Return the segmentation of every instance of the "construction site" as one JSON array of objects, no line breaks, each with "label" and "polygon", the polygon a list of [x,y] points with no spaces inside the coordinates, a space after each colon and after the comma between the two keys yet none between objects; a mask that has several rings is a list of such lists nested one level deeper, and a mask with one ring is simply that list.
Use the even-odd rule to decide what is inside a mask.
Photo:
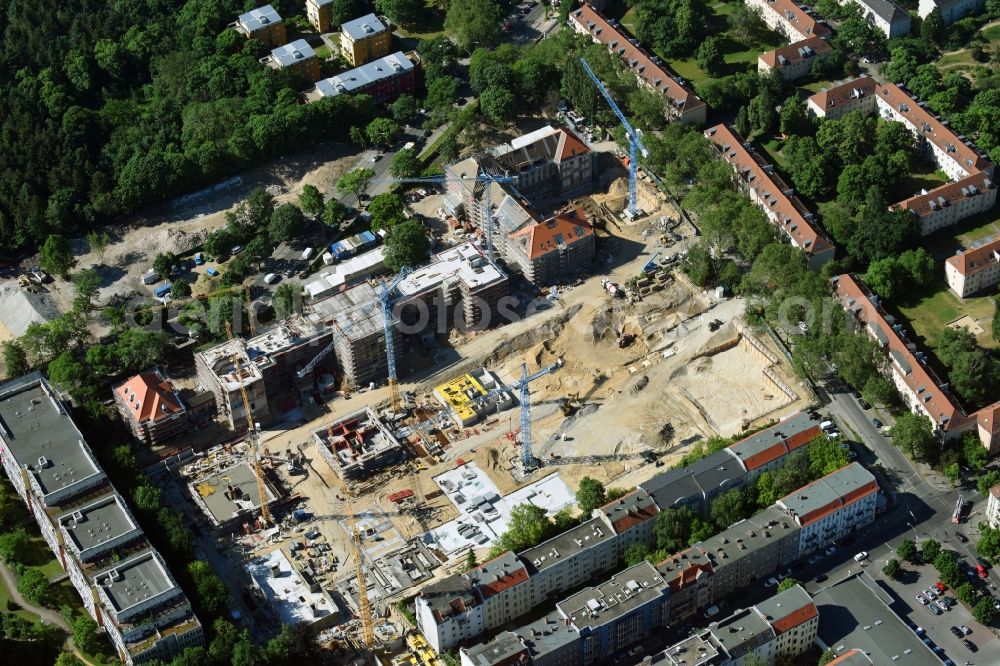
[{"label": "construction site", "polygon": [[[814,398],[797,380],[781,347],[767,334],[743,324],[744,301],[697,288],[677,269],[698,232],[652,181],[640,175],[635,185],[639,213],[629,216],[629,183],[614,170],[604,192],[565,199],[558,209],[526,216],[525,224],[536,226],[521,249],[572,257],[568,265],[536,263],[536,276],[561,269],[540,284],[512,260],[518,245],[493,240],[511,275],[490,254],[482,231],[449,224],[448,248],[432,256],[428,264],[377,283],[365,282],[307,303],[303,314],[245,341],[238,338],[198,354],[199,379],[216,395],[220,417],[248,438],[209,450],[175,466],[168,498],[184,507],[200,530],[199,551],[240,594],[233,607],[244,625],[263,636],[283,623],[305,627],[338,665],[373,654],[401,664],[439,664],[401,609],[422,587],[463,569],[470,550],[480,561],[508,527],[513,507],[532,503],[550,516],[575,508],[575,493],[584,475],[629,490],[675,462],[697,442],[716,435],[730,437],[802,410]],[[496,211],[523,209],[524,199],[492,183]],[[437,194],[414,207],[443,208],[447,194]],[[566,254],[559,246],[577,244],[583,254]],[[497,319],[499,305],[510,301],[510,314]],[[452,208],[463,203],[462,193],[450,193]],[[546,131],[540,140],[567,142]],[[512,143],[503,160],[522,149]]]}]

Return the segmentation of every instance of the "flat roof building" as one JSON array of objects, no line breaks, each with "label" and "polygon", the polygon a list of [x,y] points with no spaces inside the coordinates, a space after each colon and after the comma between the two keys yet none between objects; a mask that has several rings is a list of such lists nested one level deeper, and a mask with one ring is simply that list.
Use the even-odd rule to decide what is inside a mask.
[{"label": "flat roof building", "polygon": [[61,516],[58,521],[67,546],[82,563],[92,562],[114,549],[131,542],[144,539],[144,534],[131,514],[120,495],[115,492],[111,493]]},{"label": "flat roof building", "polygon": [[336,604],[319,584],[308,582],[300,571],[296,570],[284,552],[278,549],[264,556],[252,559],[246,566],[253,585],[263,595],[267,607],[276,613],[282,624],[294,627],[306,626],[312,629],[318,629],[334,624],[340,617]]},{"label": "flat roof building", "polygon": [[[261,509],[260,495],[254,470],[249,463],[242,461],[228,467],[212,469],[205,474],[195,474],[191,476],[188,487],[192,497],[212,524],[219,529],[233,528],[241,521],[250,519]],[[278,497],[266,481],[265,488],[268,504],[274,503]],[[183,471],[185,476],[193,472],[192,465]]]},{"label": "flat roof building", "polygon": [[273,48],[285,43],[286,39],[286,29],[282,18],[271,5],[267,4],[240,15],[232,26],[240,33],[250,39],[255,39]]},{"label": "flat roof building", "polygon": [[313,431],[313,437],[320,455],[333,471],[345,479],[363,478],[388,466],[401,462],[405,458],[405,453],[399,441],[371,408],[366,407],[332,422],[327,426]]},{"label": "flat roof building", "polygon": [[347,62],[352,66],[357,67],[381,57],[389,55],[392,43],[392,35],[387,18],[370,14],[347,21],[341,24],[340,40],[340,48]]},{"label": "flat roof building", "polygon": [[495,374],[484,368],[474,370],[435,387],[433,391],[434,397],[442,404],[458,427],[469,427],[489,415],[512,407],[517,399],[511,390],[504,391],[487,400],[486,397],[489,392],[502,388],[503,384]]}]

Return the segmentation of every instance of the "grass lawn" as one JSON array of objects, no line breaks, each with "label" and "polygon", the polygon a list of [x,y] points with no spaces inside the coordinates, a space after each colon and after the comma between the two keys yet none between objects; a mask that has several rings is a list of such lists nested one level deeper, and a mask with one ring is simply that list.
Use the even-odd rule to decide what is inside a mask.
[{"label": "grass lawn", "polygon": [[619,22],[630,32],[634,34],[634,25],[637,9],[634,5],[633,7],[629,8],[621,18]]},{"label": "grass lawn", "polygon": [[935,165],[922,161],[918,161],[912,174],[898,186],[886,193],[886,199],[893,202],[900,201],[920,193],[921,189],[932,190],[950,181],[945,174],[936,169]]},{"label": "grass lawn", "polygon": [[948,324],[963,316],[968,315],[985,330],[977,338],[978,343],[985,347],[996,347],[997,343],[993,339],[991,333],[991,324],[994,308],[991,295],[959,299],[947,286],[944,282],[935,282],[931,288],[913,298],[911,303],[897,306],[902,315],[906,317],[917,334],[922,338],[928,347],[936,349],[938,340],[942,332]]},{"label": "grass lawn", "polygon": [[315,48],[315,52],[318,58],[323,59],[327,58],[331,54],[332,50],[325,42],[322,45]]},{"label": "grass lawn", "polygon": [[8,602],[12,604],[11,596],[2,579],[0,579],[0,612],[6,614],[8,613],[14,615],[34,624],[40,624],[41,621],[39,616],[25,610],[21,609],[14,611],[7,611],[8,606]]}]

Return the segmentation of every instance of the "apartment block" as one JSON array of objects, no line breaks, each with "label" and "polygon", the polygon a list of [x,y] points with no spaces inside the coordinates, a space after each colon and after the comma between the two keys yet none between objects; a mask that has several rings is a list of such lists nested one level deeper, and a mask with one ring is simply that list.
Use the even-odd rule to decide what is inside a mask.
[{"label": "apartment block", "polygon": [[512,552],[508,551],[498,557],[480,565],[469,572],[469,577],[480,593],[484,626],[491,627],[501,626],[530,611],[537,601],[528,569],[524,561]]},{"label": "apartment block", "polygon": [[984,0],[920,0],[918,4],[918,16],[923,20],[935,9],[939,11],[943,23],[946,27],[967,15],[980,12],[984,6]]},{"label": "apartment block", "polygon": [[924,104],[913,97],[900,86],[891,83],[879,84],[863,76],[812,95],[807,102],[809,110],[820,118],[839,118],[851,110],[869,114],[878,113],[884,120],[902,122],[915,137],[930,159],[954,181],[929,191],[924,190],[891,207],[908,211],[919,219],[922,234],[927,235],[996,206],[996,184],[992,181],[993,165],[971,142],[955,133],[946,123],[926,109]]},{"label": "apartment block", "polygon": [[764,471],[772,471],[784,465],[787,460],[786,456],[799,450],[818,437],[823,436],[819,423],[806,412],[797,412],[774,425],[755,432],[729,446],[727,450],[740,460],[748,475],[747,483],[754,482]]},{"label": "apartment block", "polygon": [[911,28],[911,17],[906,10],[891,0],[840,0],[842,4],[850,3],[859,7],[868,21],[886,35],[887,39],[893,39],[907,36]]},{"label": "apartment block", "polygon": [[991,527],[996,528],[1000,525],[1000,483],[990,488],[986,513],[986,517],[988,522]]},{"label": "apartment block", "polygon": [[794,189],[786,183],[752,146],[723,123],[705,131],[706,137],[714,144],[723,160],[730,164],[734,171],[736,181],[741,191],[766,214],[767,218],[779,229],[790,242],[806,254],[810,268],[816,270],[834,257],[835,248],[818,223],[815,215],[807,209],[794,193]]},{"label": "apartment block", "polygon": [[780,659],[793,659],[809,651],[816,639],[819,625],[819,611],[809,594],[797,584],[750,608],[738,609],[722,620],[712,623],[707,630],[701,631],[666,649],[661,655],[653,657],[653,662],[670,665],[737,666],[754,657],[760,662],[774,664]]},{"label": "apartment block", "polygon": [[691,89],[682,78],[674,74],[663,64],[658,56],[651,55],[621,28],[617,21],[605,17],[590,4],[585,3],[569,15],[570,25],[579,33],[589,36],[594,42],[602,44],[621,59],[643,87],[663,95],[667,101],[667,119],[672,122],[701,125],[706,121],[707,105]]},{"label": "apartment block", "polygon": [[775,505],[799,526],[798,537],[798,556],[806,555],[838,540],[856,529],[874,521],[879,489],[874,476],[858,463],[852,463],[846,467],[839,469],[779,500]]},{"label": "apartment block", "polygon": [[859,278],[851,273],[833,278],[834,292],[857,328],[862,329],[879,343],[889,358],[888,375],[912,412],[925,414],[930,419],[937,436],[947,441],[959,438],[966,432],[974,431],[991,454],[1000,451],[1000,402],[993,403],[969,415],[950,391],[947,383],[941,380],[927,363],[926,353],[917,349],[916,344],[910,341],[902,324],[883,310],[877,298]]},{"label": "apartment block", "polygon": [[792,81],[808,75],[814,62],[826,57],[833,51],[830,45],[822,38],[814,36],[780,48],[762,53],[758,58],[758,71],[764,73],[775,71],[786,81]]},{"label": "apartment block", "polygon": [[544,220],[530,223],[507,237],[505,256],[515,264],[528,282],[537,285],[546,285],[565,277],[571,277],[591,271],[595,250],[595,235],[582,208],[557,214]]},{"label": "apartment block", "polygon": [[[296,376],[297,371],[311,360],[332,341],[332,331],[296,314],[284,320],[266,331],[247,340],[235,338],[195,354],[195,363],[198,379],[202,387],[215,395],[218,415],[230,429],[239,432],[247,430],[248,422],[240,390],[241,384],[248,394],[252,418],[256,424],[266,425],[295,407],[301,390],[311,391],[311,377],[300,381]],[[332,368],[332,361],[328,359],[318,364],[314,376]],[[238,359],[239,367],[234,366],[234,356]]]},{"label": "apartment block", "polygon": [[391,53],[392,41],[392,34],[389,28],[389,20],[372,13],[346,22],[341,25],[340,40],[341,52],[350,65],[357,67],[380,58],[387,56]]},{"label": "apartment block", "polygon": [[286,42],[286,27],[281,16],[277,13],[271,5],[267,4],[239,16],[236,22],[231,26],[249,39],[255,39],[272,48],[278,47]]},{"label": "apartment block", "polygon": [[0,385],[0,460],[7,475],[34,518],[47,544],[56,556],[89,613],[112,641],[122,662],[131,665],[156,659],[167,660],[186,648],[204,644],[204,633],[187,599],[177,585],[159,554],[152,548],[120,495],[114,490],[70,416],[68,406],[37,372]]},{"label": "apartment block", "polygon": [[[335,350],[335,363],[344,381],[350,386],[357,388],[366,386],[373,382],[382,382],[388,377],[388,369],[386,351],[385,325],[378,292],[372,284],[365,282],[312,304],[313,313],[311,317],[318,323],[337,329],[339,333]],[[400,349],[401,337],[397,326],[392,326],[393,337],[394,349]]]},{"label": "apartment block", "polygon": [[399,51],[372,61],[332,77],[318,81],[313,88],[305,93],[306,102],[311,102],[327,97],[335,97],[342,94],[369,94],[378,105],[394,102],[401,94],[412,94],[416,88],[420,61],[419,55],[415,52],[404,53]]},{"label": "apartment block", "polygon": [[791,0],[746,0],[745,4],[749,7],[758,9],[765,24],[772,30],[782,35],[791,42],[797,42],[814,37],[827,38],[831,36],[831,30],[809,11]]},{"label": "apartment block", "polygon": [[328,33],[333,29],[332,8],[334,0],[306,0],[305,4],[306,10],[306,15],[309,22],[319,33]]},{"label": "apartment block", "polygon": [[483,607],[475,585],[467,575],[460,574],[451,576],[423,587],[415,600],[416,617],[419,630],[429,644],[437,652],[446,651],[462,643],[478,636],[489,627],[484,624]]},{"label": "apartment block", "polygon": [[675,554],[656,564],[656,569],[662,576],[670,591],[671,597],[669,622],[675,624],[688,620],[698,615],[701,610],[710,607],[716,596],[714,570],[712,563],[702,549],[692,547]]},{"label": "apartment block", "polygon": [[130,378],[112,389],[119,414],[137,440],[148,445],[157,445],[187,430],[189,426],[189,415],[186,407],[169,382],[158,368],[152,368]]},{"label": "apartment block", "polygon": [[269,55],[261,59],[262,63],[275,70],[287,71],[310,82],[316,82],[320,77],[320,63],[316,53],[306,40],[300,39],[273,49]]}]

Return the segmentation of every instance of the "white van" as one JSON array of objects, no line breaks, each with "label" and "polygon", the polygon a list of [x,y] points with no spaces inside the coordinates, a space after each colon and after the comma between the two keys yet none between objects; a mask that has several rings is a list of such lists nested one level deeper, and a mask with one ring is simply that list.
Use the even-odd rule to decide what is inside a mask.
[{"label": "white van", "polygon": [[153,269],[151,269],[142,275],[142,280],[143,284],[147,285],[154,284],[159,281],[159,274]]},{"label": "white van", "polygon": [[302,252],[301,256],[302,260],[308,260],[314,255],[314,250],[311,246]]},{"label": "white van", "polygon": [[828,421],[822,421],[820,425],[821,429],[825,431],[829,431],[835,428],[835,424],[831,421],[827,420]]},{"label": "white van", "polygon": [[265,276],[264,280],[266,284],[273,284],[277,281],[279,276],[275,273],[270,273]]}]

